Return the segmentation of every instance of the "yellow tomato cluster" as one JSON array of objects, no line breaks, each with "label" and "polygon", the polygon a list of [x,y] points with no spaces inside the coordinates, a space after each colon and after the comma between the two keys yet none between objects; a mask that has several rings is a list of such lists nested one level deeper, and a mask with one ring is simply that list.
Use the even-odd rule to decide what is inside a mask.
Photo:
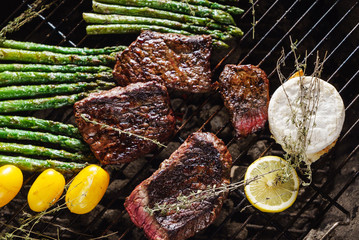
[{"label": "yellow tomato cluster", "polygon": [[[109,184],[110,177],[107,171],[99,166],[93,164],[86,167],[77,174],[72,181],[66,193],[65,197],[66,205],[71,212],[78,214],[84,214],[93,210],[103,197]],[[44,211],[50,207],[58,201],[62,194],[65,186],[65,179],[62,174],[53,169],[47,169],[40,174],[33,183],[28,193],[27,199],[30,209],[36,212]],[[7,165],[0,167],[0,207],[4,206],[14,198],[21,189],[23,182],[23,176],[20,169],[12,165]]]}]

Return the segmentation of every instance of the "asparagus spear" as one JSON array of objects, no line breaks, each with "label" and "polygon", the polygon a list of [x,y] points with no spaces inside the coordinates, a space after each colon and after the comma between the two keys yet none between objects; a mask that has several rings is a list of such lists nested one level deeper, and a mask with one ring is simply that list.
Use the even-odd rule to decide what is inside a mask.
[{"label": "asparagus spear", "polygon": [[[87,34],[91,35],[102,34],[122,34],[135,33],[139,33],[143,30],[149,30],[161,32],[172,33],[177,33],[185,35],[190,35],[190,33],[182,30],[177,30],[165,27],[152,25],[134,24],[107,24],[103,25],[88,25],[86,28]],[[224,42],[220,40],[213,40],[213,44],[215,47],[222,48],[227,48],[230,46]]]},{"label": "asparagus spear", "polygon": [[0,155],[0,165],[12,164],[16,166],[25,171],[42,171],[49,168],[52,168],[58,171],[63,172],[78,172],[89,164],[86,163],[65,162],[53,160],[41,160],[32,158],[17,156],[18,157],[12,156],[10,156]]},{"label": "asparagus spear", "polygon": [[76,127],[71,124],[66,124],[59,122],[32,117],[12,116],[0,115],[0,127],[5,127],[25,129],[45,131],[51,133],[60,135],[64,135],[75,138],[82,139],[81,135],[77,127]]},{"label": "asparagus spear", "polygon": [[59,108],[64,106],[68,106],[72,105],[77,101],[87,96],[87,92],[76,93],[78,94],[66,95],[61,95],[53,97],[43,98],[14,100],[0,101],[0,113],[8,113],[13,112],[28,111],[41,110],[53,108]]},{"label": "asparagus spear", "polygon": [[187,15],[160,10],[156,9],[152,9],[147,7],[136,7],[126,6],[107,4],[100,3],[94,0],[92,0],[92,7],[94,12],[108,14],[120,14],[130,16],[138,16],[158,18],[163,19],[167,19],[186,23],[192,23],[198,25],[206,26],[206,24],[210,22],[214,22],[215,21],[208,18],[203,18]]},{"label": "asparagus spear", "polygon": [[176,21],[184,23],[202,26],[208,27],[212,29],[216,29],[225,31],[229,34],[233,36],[242,36],[243,32],[237,27],[233,25],[227,25],[221,24],[214,22],[214,20],[207,18],[196,17],[194,16],[182,14],[169,12],[156,9],[152,9],[147,7],[136,7],[124,6],[108,4],[99,3],[93,0],[93,10],[98,13],[111,14],[117,14],[129,16],[138,16],[165,19]]},{"label": "asparagus spear", "polygon": [[86,28],[87,34],[91,35],[102,34],[127,34],[140,33],[142,29],[143,30],[151,30],[161,32],[168,32],[187,35],[190,35],[190,33],[186,31],[182,30],[177,30],[165,27],[152,25],[136,24],[107,24],[105,25],[88,25]]},{"label": "asparagus spear", "polygon": [[72,73],[50,72],[10,72],[6,71],[4,72],[0,72],[0,86],[6,86],[18,84],[33,84],[38,83],[36,84],[59,83],[76,82],[83,81],[91,81],[99,79],[113,81],[112,74],[111,72],[89,73]]},{"label": "asparagus spear", "polygon": [[34,131],[25,130],[17,129],[4,128],[0,128],[0,138],[10,140],[21,140],[36,141],[44,143],[50,143],[61,146],[63,148],[74,151],[89,151],[88,145],[83,142],[79,139],[69,137],[61,135],[57,135],[49,133]]},{"label": "asparagus spear", "polygon": [[218,9],[212,9],[196,5],[191,5],[187,3],[177,2],[169,0],[145,0],[147,1],[141,0],[97,0],[100,2],[112,4],[116,4],[125,6],[129,6],[146,7],[163,10],[171,12],[183,13],[188,15],[211,18],[220,23],[227,24],[235,24],[234,20],[230,14]]},{"label": "asparagus spear", "polygon": [[230,35],[240,37],[243,35],[243,31],[239,28],[235,26],[231,25],[221,26],[217,28],[220,29],[229,33]]},{"label": "asparagus spear", "polygon": [[4,41],[0,41],[0,47],[6,48],[19,49],[35,51],[48,51],[56,53],[68,54],[83,55],[91,55],[108,54],[116,52],[122,51],[127,47],[125,46],[113,46],[101,48],[91,48],[69,47],[65,47],[50,45],[36,43],[30,42],[26,42],[11,40],[2,40]]},{"label": "asparagus spear", "polygon": [[234,38],[230,35],[222,32],[218,30],[210,30],[207,28],[203,27],[179,22],[165,19],[150,18],[146,17],[129,16],[114,14],[106,14],[83,13],[83,18],[87,23],[94,24],[138,24],[153,25],[162,26],[175,29],[181,29],[190,32],[200,34],[206,34],[210,35],[214,38],[219,39],[225,41]]},{"label": "asparagus spear", "polygon": [[107,89],[115,87],[115,83],[106,82],[102,81],[98,81],[94,82],[82,82],[67,84],[52,84],[34,85],[16,86],[0,87],[0,100],[12,99],[16,98],[27,97],[25,98],[31,97],[52,95],[61,94],[66,94],[80,92],[90,90],[95,88],[98,89]]},{"label": "asparagus spear", "polygon": [[92,161],[95,159],[90,157],[80,153],[73,153],[63,150],[54,149],[40,146],[36,146],[27,144],[9,143],[5,142],[0,142],[0,152],[2,152],[22,155],[42,157],[47,157],[56,159],[60,158],[61,159],[68,159],[73,161],[80,162]]},{"label": "asparagus spear", "polygon": [[243,9],[233,6],[228,5],[224,5],[216,2],[212,2],[207,0],[174,0],[172,1],[176,1],[188,3],[192,4],[199,5],[215,9],[219,9],[227,12],[234,15],[238,15],[243,13],[244,11]]},{"label": "asparagus spear", "polygon": [[0,48],[0,60],[15,61],[25,62],[32,63],[60,64],[90,65],[107,65],[114,64],[116,61],[115,53],[114,55],[83,55],[65,54],[49,52],[31,51],[27,50],[4,48]]},{"label": "asparagus spear", "polygon": [[59,65],[37,64],[27,64],[13,63],[5,64],[7,63],[3,64],[0,64],[0,72],[6,71],[19,72],[56,72],[73,73],[80,72],[93,73],[108,72],[112,72],[112,68],[107,66],[82,66],[70,64],[68,65]]}]

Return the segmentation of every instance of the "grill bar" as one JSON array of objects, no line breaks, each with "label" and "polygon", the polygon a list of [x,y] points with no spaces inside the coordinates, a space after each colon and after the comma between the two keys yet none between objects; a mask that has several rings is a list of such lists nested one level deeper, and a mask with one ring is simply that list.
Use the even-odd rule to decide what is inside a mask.
[{"label": "grill bar", "polygon": [[[341,64],[333,73],[328,79],[327,81],[329,82],[335,74],[337,74],[338,71],[348,62],[350,58],[354,56],[354,55],[357,51],[359,48],[359,47],[358,45],[347,58],[346,60],[341,63]],[[357,27],[359,24],[356,25],[356,26]]]},{"label": "grill bar", "polygon": [[[320,220],[331,207],[332,205],[332,203],[330,203],[325,209],[321,211],[320,215],[317,216],[316,220],[311,222],[310,226],[306,232],[301,235],[301,238],[304,238],[309,232],[312,227],[319,223]],[[359,174],[358,170],[349,180],[341,190],[334,198],[334,201],[337,201],[339,198],[344,192],[356,179]],[[348,212],[348,219],[350,214]]]},{"label": "grill bar", "polygon": [[[290,33],[304,18],[317,3],[319,1],[315,1],[305,12],[305,13],[301,15],[301,16],[291,27],[280,39],[267,54],[257,65],[258,66],[260,66],[274,51],[284,40]],[[332,5],[331,9],[334,8],[334,7],[338,1]]]},{"label": "grill bar", "polygon": [[233,236],[229,239],[234,240],[237,236],[243,229],[247,224],[248,226],[248,222],[250,221],[253,216],[252,214],[251,216],[250,216],[245,220],[241,226],[233,235]]},{"label": "grill bar", "polygon": [[241,61],[237,64],[242,64],[248,57],[264,40],[273,30],[286,16],[295,6],[299,1],[300,0],[296,0],[277,21],[265,34],[256,44],[255,46],[251,48],[249,52],[247,53],[245,57],[243,57]]},{"label": "grill bar", "polygon": [[[355,126],[358,124],[359,120],[358,118],[356,121],[351,127],[343,136],[340,140],[341,140],[348,136],[348,134],[352,132]],[[359,95],[357,95],[355,100],[359,98]]]},{"label": "grill bar", "polygon": [[311,51],[308,55],[309,56],[313,55],[314,53],[319,47],[329,36],[330,35],[336,30],[339,25],[353,10],[357,5],[358,3],[356,2],[338,21],[328,32],[318,43]]},{"label": "grill bar", "polygon": [[339,93],[340,93],[347,88],[350,83],[352,83],[353,79],[355,79],[359,73],[359,70],[356,71],[356,72],[347,82],[339,91]]},{"label": "grill bar", "polygon": [[[300,215],[304,213],[305,209],[307,209],[312,202],[317,198],[320,193],[319,191],[316,191],[314,195],[309,199],[299,212],[298,212],[293,221],[289,222],[287,226],[286,225],[285,230],[289,229],[289,227],[293,225],[296,220],[299,219]],[[354,154],[358,149],[358,145],[348,156],[345,160],[339,167],[334,170],[335,172],[339,172]],[[321,189],[325,186],[326,186],[332,183],[334,180],[333,178],[328,178],[328,180],[324,183],[322,188]],[[345,213],[348,217],[349,212],[346,210],[342,213]],[[277,239],[278,239],[282,236],[282,232],[278,237]],[[334,198],[333,200],[336,204],[336,200]],[[310,230],[310,227],[309,230],[308,229],[307,234]],[[332,205],[333,204],[329,205],[332,206]],[[317,190],[316,188],[315,190]]]},{"label": "grill bar", "polygon": [[[212,235],[212,238],[216,236],[216,235],[219,231],[221,229],[224,227],[225,223],[227,223],[233,215],[235,213],[239,211],[246,202],[247,201],[243,198],[238,205],[235,206],[232,212],[228,215],[227,216],[224,221],[220,224]],[[242,226],[246,225],[244,224],[244,222]],[[249,219],[245,220],[248,221],[248,220]],[[242,229],[241,227],[240,229]]]},{"label": "grill bar", "polygon": [[[339,1],[336,1],[321,17],[318,21],[314,23],[310,30],[306,32],[304,36],[296,43],[297,47],[299,47],[304,41],[317,27],[334,8]],[[343,16],[339,21],[338,19],[337,25],[342,22],[347,14],[349,14],[349,11],[347,11],[345,16]],[[284,58],[285,61],[292,53],[292,51],[289,51]],[[276,69],[273,69],[271,73],[267,76],[270,77],[275,73]],[[331,31],[332,33],[333,27],[328,33],[326,36],[326,37],[328,36]],[[323,37],[321,42],[324,41],[325,37]],[[315,52],[314,51],[313,49],[311,53]],[[354,8],[354,7],[355,6],[351,7]],[[335,52],[334,50],[333,52]],[[309,55],[311,55],[310,53]],[[319,44],[318,45],[319,47]]]},{"label": "grill bar", "polygon": [[[260,22],[261,24],[262,19],[274,8],[279,1],[280,0],[276,0],[266,11],[265,13],[261,15],[261,16],[258,20],[257,22],[256,20],[256,24],[257,26]],[[240,41],[241,42],[249,36],[253,31],[255,26],[252,26],[249,30],[245,32]],[[250,9],[251,10],[250,8],[242,17],[242,21],[243,19],[246,15],[246,14],[250,13]],[[260,0],[257,0],[253,5],[253,6],[257,5]]]},{"label": "grill bar", "polygon": [[292,234],[287,231],[282,230],[284,229],[282,225],[281,225],[277,222],[274,220],[272,220],[272,216],[267,216],[267,214],[263,213],[258,210],[255,211],[258,211],[260,216],[265,218],[267,222],[271,224],[271,226],[275,227],[277,231],[283,232],[283,233],[287,240],[288,239],[294,239],[292,240],[296,239]]},{"label": "grill bar", "polygon": [[321,191],[321,188],[319,188],[312,184],[312,185],[309,186],[315,191],[319,193],[325,200],[329,201],[331,205],[333,205],[343,213],[346,215],[348,215],[350,214],[348,210],[347,210],[333,199],[327,194],[325,192]]}]

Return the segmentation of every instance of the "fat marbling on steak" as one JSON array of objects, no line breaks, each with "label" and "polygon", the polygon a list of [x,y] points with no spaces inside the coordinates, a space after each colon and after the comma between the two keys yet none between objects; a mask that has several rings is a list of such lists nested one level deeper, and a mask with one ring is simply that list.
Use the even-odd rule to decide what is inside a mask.
[{"label": "fat marbling on steak", "polygon": [[[143,138],[144,137],[161,142],[166,141],[172,134],[175,128],[175,119],[170,105],[168,93],[166,87],[156,82],[151,82],[131,84],[125,87],[116,87],[110,90],[93,93],[86,98],[74,104],[75,117],[78,127],[84,139],[89,145],[96,158],[103,164],[116,164],[125,162],[129,162],[144,154],[149,153],[157,147],[156,143]],[[129,135],[129,133],[138,135],[139,136]]]},{"label": "fat marbling on steak", "polygon": [[231,116],[231,121],[235,129],[238,136],[246,136],[263,128],[268,118],[269,88],[269,82],[266,73],[261,69],[252,65],[237,65],[227,64],[219,77],[219,82],[220,86],[219,89],[227,109],[228,109]]},{"label": "fat marbling on steak", "polygon": [[230,183],[230,170],[232,162],[231,156],[222,140],[221,140],[211,133],[195,132],[167,159],[162,162],[159,169],[152,174],[149,178],[140,183],[126,199],[125,206],[133,223],[143,229],[147,237],[152,240],[181,240],[189,238],[212,223],[218,214],[228,193],[223,193],[217,196],[208,196],[204,200],[193,203],[185,208],[169,211],[163,214],[157,211],[152,214],[147,210],[153,208],[155,204],[172,203],[176,203],[178,194],[186,195],[211,187]]},{"label": "fat marbling on steak", "polygon": [[161,33],[149,31],[143,31],[133,43],[125,50],[119,54],[113,73],[113,75],[119,85],[124,86],[130,83],[135,82],[157,81],[169,88],[190,92],[207,92],[211,90],[211,77],[210,60],[212,41],[211,37],[206,35],[187,36],[178,34],[168,33]]}]

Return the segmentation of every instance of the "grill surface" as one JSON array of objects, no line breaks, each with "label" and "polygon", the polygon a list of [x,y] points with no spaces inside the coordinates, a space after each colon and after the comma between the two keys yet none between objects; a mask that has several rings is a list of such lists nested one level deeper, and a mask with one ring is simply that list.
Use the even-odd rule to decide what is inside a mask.
[{"label": "grill surface", "polygon": [[[276,71],[276,64],[283,48],[286,54],[286,67],[281,69],[286,77],[290,76],[294,69],[294,60],[290,45],[290,37],[297,42],[297,50],[302,60],[307,50],[308,73],[312,72],[317,53],[322,59],[327,52],[322,78],[327,80],[337,88],[343,98],[346,109],[346,118],[344,128],[336,146],[329,154],[313,164],[313,182],[309,187],[301,187],[296,203],[289,209],[279,214],[268,214],[260,212],[250,206],[241,188],[231,193],[218,218],[211,226],[191,239],[302,239],[313,234],[313,230],[326,227],[321,237],[327,237],[343,224],[350,226],[345,231],[336,233],[338,237],[351,236],[355,237],[355,230],[350,231],[350,227],[357,222],[356,213],[358,209],[358,152],[359,92],[358,83],[359,61],[358,53],[359,41],[359,19],[358,2],[351,0],[326,1],[322,0],[259,0],[254,3],[256,22],[255,28],[252,27],[252,5],[243,0],[238,4],[247,11],[238,21],[238,25],[244,30],[245,34],[233,50],[220,65],[215,66],[215,79],[226,63],[252,64],[261,67],[269,77],[271,94],[280,84]],[[124,200],[136,185],[149,176],[158,166],[160,162],[171,154],[191,132],[198,130],[211,131],[225,141],[234,159],[233,180],[241,180],[248,165],[259,156],[270,154],[283,154],[282,150],[270,137],[268,128],[262,132],[246,139],[235,139],[228,115],[219,96],[202,94],[186,95],[171,93],[173,108],[179,118],[178,131],[165,150],[147,156],[132,163],[114,167],[105,167],[111,174],[111,183],[108,191],[98,207],[87,215],[74,215],[65,209],[46,215],[35,225],[30,224],[26,229],[33,227],[31,237],[35,238],[64,239],[86,239],[98,237],[113,239],[145,239],[143,233],[132,224],[123,206]],[[8,36],[11,39],[65,46],[99,47],[118,44],[129,44],[137,37],[133,35],[86,36],[85,24],[81,17],[82,12],[91,11],[91,0],[59,1],[31,22],[23,26],[21,30]],[[27,193],[37,174],[25,173],[24,187],[12,202],[0,210],[0,230],[4,233],[12,232],[14,228],[22,225],[24,219],[34,214],[26,204]],[[15,0],[8,3],[9,7],[3,8],[0,16],[1,28],[27,8],[33,1]],[[73,121],[71,107],[57,111],[48,111],[35,114],[53,120],[69,122]],[[15,234],[25,236],[27,232],[17,231]],[[69,181],[72,176],[66,176]]]}]

